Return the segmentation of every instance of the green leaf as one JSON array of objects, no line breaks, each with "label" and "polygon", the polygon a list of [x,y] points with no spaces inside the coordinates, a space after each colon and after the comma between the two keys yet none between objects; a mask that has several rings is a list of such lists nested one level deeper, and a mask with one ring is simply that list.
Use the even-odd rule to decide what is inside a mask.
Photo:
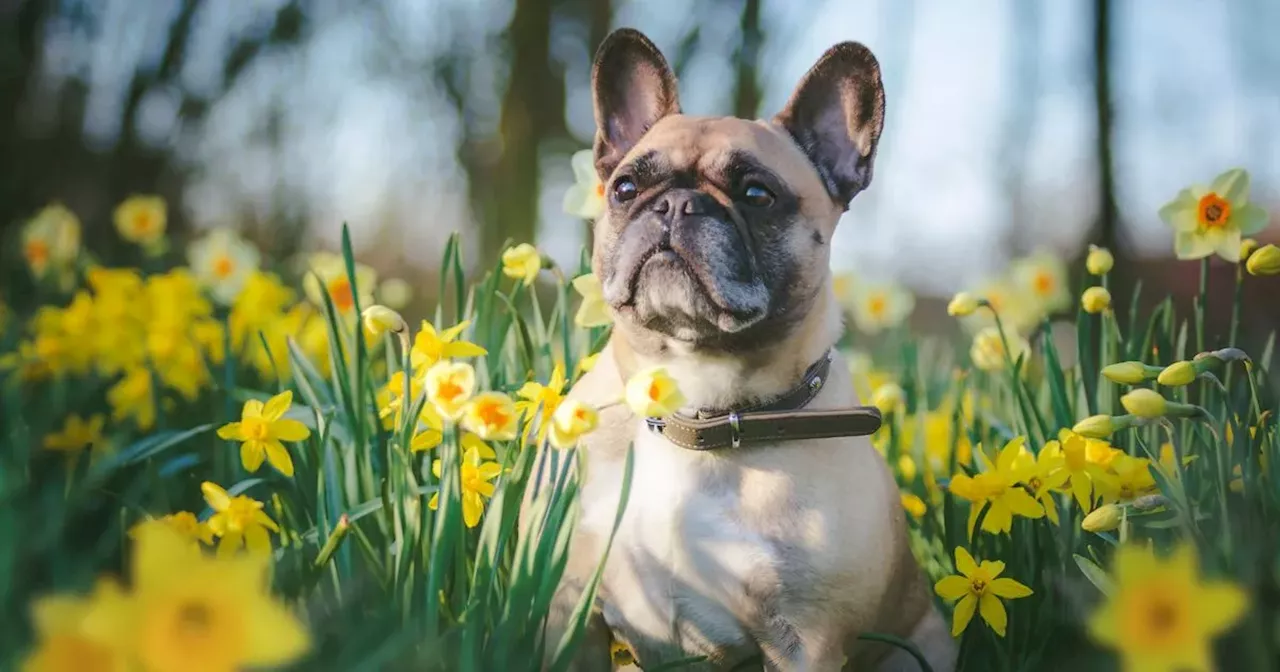
[{"label": "green leaf", "polygon": [[1105,595],[1110,596],[1114,593],[1114,585],[1111,579],[1102,568],[1091,560],[1078,554],[1073,553],[1072,557],[1084,576],[1101,592]]}]

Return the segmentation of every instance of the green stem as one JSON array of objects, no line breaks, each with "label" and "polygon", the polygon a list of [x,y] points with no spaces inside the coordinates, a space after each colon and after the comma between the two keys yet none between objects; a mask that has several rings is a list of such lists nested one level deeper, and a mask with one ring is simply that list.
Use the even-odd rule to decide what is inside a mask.
[{"label": "green stem", "polygon": [[1207,257],[1201,260],[1201,268],[1198,293],[1195,304],[1196,324],[1196,342],[1197,352],[1203,352],[1205,348],[1205,336],[1204,329],[1207,310],[1206,304],[1208,285],[1208,280],[1210,261]]}]

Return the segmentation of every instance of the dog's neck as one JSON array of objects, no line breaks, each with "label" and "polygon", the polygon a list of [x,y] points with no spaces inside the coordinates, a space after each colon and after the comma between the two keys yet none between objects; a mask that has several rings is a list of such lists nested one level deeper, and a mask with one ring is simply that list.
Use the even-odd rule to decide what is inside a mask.
[{"label": "dog's neck", "polygon": [[693,413],[700,409],[731,409],[780,397],[800,383],[809,367],[828,353],[838,340],[842,329],[841,316],[830,282],[815,296],[813,304],[805,317],[782,339],[749,353],[699,351],[679,342],[668,341],[659,352],[640,351],[629,342],[623,330],[615,330],[611,340],[611,349],[624,382],[638,371],[651,366],[664,366],[676,380],[687,402],[682,412]]}]

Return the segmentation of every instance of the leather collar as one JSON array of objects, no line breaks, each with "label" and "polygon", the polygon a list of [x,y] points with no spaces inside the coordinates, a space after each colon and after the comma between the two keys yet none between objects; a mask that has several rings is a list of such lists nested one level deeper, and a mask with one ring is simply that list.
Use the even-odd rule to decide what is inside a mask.
[{"label": "leather collar", "polygon": [[662,418],[645,418],[649,429],[662,435],[677,446],[693,450],[710,450],[729,447],[736,448],[744,444],[868,435],[874,433],[881,426],[881,414],[873,405],[833,410],[803,410],[820,392],[827,379],[833,355],[829,351],[822,359],[810,366],[800,384],[770,402],[728,411],[699,411],[696,417],[678,414]]}]

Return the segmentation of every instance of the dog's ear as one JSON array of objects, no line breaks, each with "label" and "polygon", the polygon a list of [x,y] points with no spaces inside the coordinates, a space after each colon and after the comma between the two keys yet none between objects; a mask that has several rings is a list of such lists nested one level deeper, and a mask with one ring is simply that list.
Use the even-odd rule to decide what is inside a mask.
[{"label": "dog's ear", "polygon": [[606,180],[624,156],[654,123],[667,115],[679,113],[679,106],[676,79],[662,54],[648,38],[636,30],[624,28],[611,33],[599,46],[592,72],[593,100],[597,131],[594,143],[594,153],[596,169],[602,180]]},{"label": "dog's ear", "polygon": [[871,182],[875,151],[884,121],[884,94],[878,62],[868,47],[854,42],[844,42],[829,49],[801,80],[784,110],[773,121],[786,129],[814,164],[833,199],[845,206]]}]

